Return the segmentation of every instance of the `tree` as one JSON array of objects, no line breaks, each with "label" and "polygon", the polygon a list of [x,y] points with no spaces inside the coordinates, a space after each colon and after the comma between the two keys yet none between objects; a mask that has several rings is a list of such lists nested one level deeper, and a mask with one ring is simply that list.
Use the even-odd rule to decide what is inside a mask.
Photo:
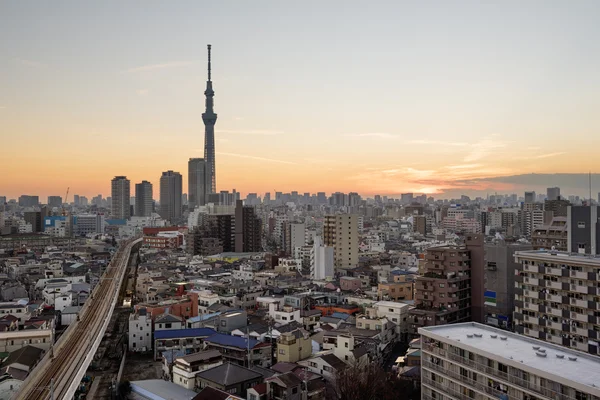
[{"label": "tree", "polygon": [[412,381],[399,379],[396,374],[387,372],[378,364],[374,363],[370,363],[366,365],[352,364],[340,371],[336,374],[335,389],[337,397],[341,400],[420,400],[420,390],[419,385],[414,385]]},{"label": "tree", "polygon": [[123,381],[125,382],[121,382],[118,386],[118,398],[124,400],[128,399],[129,395],[130,394],[132,390],[131,385],[129,381]]}]

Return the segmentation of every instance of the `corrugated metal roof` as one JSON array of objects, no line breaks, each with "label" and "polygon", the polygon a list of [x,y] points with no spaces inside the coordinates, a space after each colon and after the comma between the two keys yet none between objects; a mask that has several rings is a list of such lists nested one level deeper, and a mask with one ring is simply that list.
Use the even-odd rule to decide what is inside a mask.
[{"label": "corrugated metal roof", "polygon": [[217,333],[204,340],[207,343],[212,343],[224,346],[237,347],[235,348],[246,349],[248,346],[248,340],[249,340],[249,347],[253,348],[259,343],[256,339],[246,339],[246,338],[224,334]]},{"label": "corrugated metal roof", "polygon": [[197,337],[208,337],[216,333],[213,329],[209,328],[194,328],[192,329],[179,329],[171,330],[157,331],[154,333],[155,339],[170,339],[174,338]]}]

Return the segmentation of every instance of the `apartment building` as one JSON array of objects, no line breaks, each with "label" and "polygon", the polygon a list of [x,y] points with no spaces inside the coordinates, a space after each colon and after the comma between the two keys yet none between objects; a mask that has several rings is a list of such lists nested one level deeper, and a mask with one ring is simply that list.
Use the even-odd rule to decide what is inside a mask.
[{"label": "apartment building", "polygon": [[481,324],[469,322],[464,323],[423,328],[419,329],[422,344],[421,361],[421,391],[422,399],[432,400],[473,399],[480,400],[504,399],[543,400],[557,399],[566,400],[600,400],[600,358]]},{"label": "apartment building", "polygon": [[507,242],[503,240],[496,240],[485,244],[485,281],[484,304],[485,323],[509,329],[512,325],[512,315],[514,308],[515,271],[518,270],[519,264],[515,261],[514,254],[518,251],[524,251],[533,249],[531,245],[517,242]]},{"label": "apartment building", "polygon": [[421,275],[416,278],[415,287],[415,308],[410,311],[411,333],[416,334],[419,327],[462,322],[473,320],[483,322],[484,300],[484,239],[482,235],[472,235],[466,237],[464,244],[459,246],[445,246],[430,248],[427,251]]},{"label": "apartment building", "polygon": [[144,352],[152,349],[152,321],[150,315],[147,314],[146,309],[140,309],[137,313],[132,313],[129,318],[128,325],[129,326],[128,333],[129,336],[128,345],[130,352]]},{"label": "apartment building", "polygon": [[567,209],[567,251],[575,253],[597,255],[600,250],[600,226],[598,222],[599,217],[598,212],[598,206],[569,206]]},{"label": "apartment building", "polygon": [[565,217],[553,217],[549,225],[545,225],[541,227],[534,229],[531,237],[532,245],[534,250],[541,249],[553,249],[560,251],[567,251],[568,247],[568,234],[569,230],[567,218]]},{"label": "apartment building", "polygon": [[343,214],[339,215],[331,215],[325,216],[323,224],[323,245],[333,247],[334,251],[334,267],[337,269],[350,269],[358,266],[358,246],[359,242],[358,233],[358,216],[353,214]]},{"label": "apartment building", "polygon": [[600,335],[600,288],[598,282],[600,275],[600,258],[590,256],[552,251],[526,251],[515,253],[515,257],[520,266],[516,277],[514,321],[515,332],[593,354],[599,354],[598,343]]},{"label": "apartment building", "polygon": [[116,176],[111,182],[111,217],[114,219],[129,219],[131,215],[130,208],[130,180],[128,180],[126,176]]}]

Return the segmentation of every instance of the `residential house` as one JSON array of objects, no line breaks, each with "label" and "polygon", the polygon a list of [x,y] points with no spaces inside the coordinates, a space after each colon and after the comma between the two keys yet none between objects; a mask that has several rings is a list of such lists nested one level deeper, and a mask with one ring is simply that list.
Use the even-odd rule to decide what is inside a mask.
[{"label": "residential house", "polygon": [[322,376],[329,381],[334,381],[338,372],[347,367],[346,363],[333,354],[321,354],[298,362],[299,365],[306,367],[309,371]]},{"label": "residential house", "polygon": [[174,330],[181,329],[185,328],[183,319],[182,317],[166,313],[161,315],[160,315],[155,318],[154,329],[155,331],[168,330]]},{"label": "residential house", "polygon": [[314,328],[319,324],[321,315],[321,311],[314,309],[308,310],[301,310],[300,315],[302,319],[303,328],[310,332],[313,332]]},{"label": "residential house", "polygon": [[[236,396],[218,389],[208,386],[207,386],[199,392],[192,400],[246,400],[242,397]],[[250,400],[256,400],[255,398]],[[266,394],[266,388],[265,391]]]},{"label": "residential house", "polygon": [[366,309],[367,313],[374,309],[378,317],[384,317],[396,325],[396,337],[405,342],[408,338],[410,328],[409,317],[409,311],[410,307],[408,304],[388,301],[381,301],[374,304],[373,306]]},{"label": "residential house", "polygon": [[267,385],[266,383],[262,383],[254,386],[248,389],[247,390],[247,400],[266,400],[268,399],[267,390]]},{"label": "residential house", "polygon": [[293,331],[281,334],[277,340],[276,355],[278,362],[289,362],[293,363],[311,356],[312,352],[312,341],[308,332],[301,328]]},{"label": "residential house", "polygon": [[267,384],[267,391],[269,399],[274,400],[303,400],[302,391],[302,380],[292,372],[288,372],[283,374],[278,375],[265,379],[265,383]]},{"label": "residential house", "polygon": [[249,339],[220,333],[217,333],[205,339],[205,345],[207,349],[215,349],[221,352],[225,361],[247,366],[248,364],[268,367],[272,364],[271,359],[271,345],[268,343],[261,343],[253,339]]},{"label": "residential house", "polygon": [[248,389],[262,382],[264,378],[262,374],[234,363],[228,362],[218,366],[201,372],[196,375],[196,378],[199,382],[201,388],[210,387],[218,389],[234,395],[244,396]]},{"label": "residential house", "polygon": [[154,358],[156,361],[161,353],[168,350],[181,350],[188,354],[190,354],[198,352],[204,348],[204,340],[217,332],[210,328],[196,328],[194,329],[188,329],[170,330],[156,331],[154,334]]},{"label": "residential house", "polygon": [[180,357],[175,358],[172,369],[173,382],[188,389],[194,390],[200,387],[200,382],[197,382],[196,377],[198,373],[208,369],[210,369],[223,364],[223,358],[220,352],[216,350],[208,350]]}]

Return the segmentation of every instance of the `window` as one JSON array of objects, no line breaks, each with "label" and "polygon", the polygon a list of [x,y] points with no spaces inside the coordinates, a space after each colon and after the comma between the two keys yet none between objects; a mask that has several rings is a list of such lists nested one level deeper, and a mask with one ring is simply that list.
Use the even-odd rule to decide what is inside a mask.
[{"label": "window", "polygon": [[172,324],[170,323],[166,323],[165,326],[165,328],[170,329],[172,326]]},{"label": "window", "polygon": [[279,354],[285,355],[285,350],[283,349],[279,349]]},{"label": "window", "polygon": [[257,399],[256,395],[252,394],[249,395],[249,400],[257,400]]},{"label": "window", "polygon": [[441,283],[439,285],[440,288],[444,288],[445,286],[445,284]]},{"label": "window", "polygon": [[348,342],[345,342],[345,347],[348,348],[349,346]]},{"label": "window", "polygon": [[134,339],[136,336],[136,334],[133,334]]},{"label": "window", "polygon": [[226,327],[226,322],[225,320],[221,320],[220,323],[220,324],[222,327]]},{"label": "window", "polygon": [[584,221],[578,221],[577,226],[579,228],[585,228],[586,225]]},{"label": "window", "polygon": [[298,390],[298,389],[299,388],[295,387],[293,388],[292,389],[292,394],[297,394]]}]

